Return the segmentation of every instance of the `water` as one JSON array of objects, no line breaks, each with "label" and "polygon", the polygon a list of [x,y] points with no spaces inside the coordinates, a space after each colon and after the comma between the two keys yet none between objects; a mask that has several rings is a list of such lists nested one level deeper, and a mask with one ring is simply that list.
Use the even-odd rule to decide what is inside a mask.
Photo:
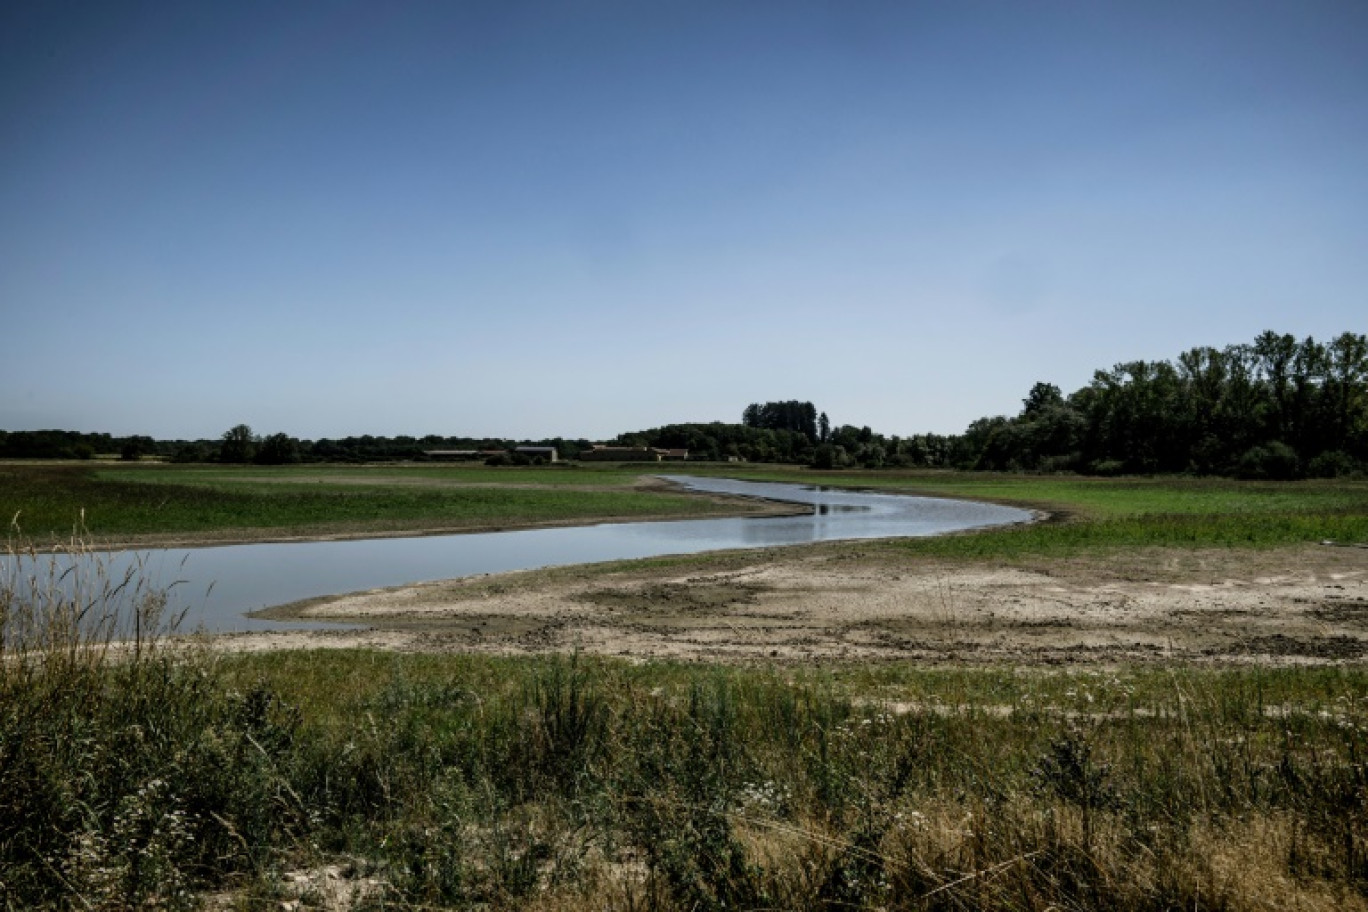
[{"label": "water", "polygon": [[[155,586],[174,585],[174,604],[189,609],[181,629],[215,632],[317,628],[336,625],[265,621],[247,617],[246,612],[309,598],[424,581],[544,567],[730,549],[775,546],[834,540],[921,536],[1029,521],[1028,511],[995,505],[945,499],[868,493],[793,485],[691,477],[668,477],[673,481],[701,491],[751,496],[808,505],[813,511],[805,515],[611,524],[509,532],[325,542],[255,544],[137,552]],[[114,562],[132,560],[133,555],[113,555]]]}]

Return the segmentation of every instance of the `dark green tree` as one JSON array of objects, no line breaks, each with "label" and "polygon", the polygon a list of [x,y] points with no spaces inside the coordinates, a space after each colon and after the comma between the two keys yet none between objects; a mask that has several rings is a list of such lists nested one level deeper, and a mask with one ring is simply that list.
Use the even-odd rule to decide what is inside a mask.
[{"label": "dark green tree", "polygon": [[1053,384],[1038,381],[1031,389],[1023,403],[1022,418],[1032,418],[1037,416],[1048,408],[1064,406],[1064,399],[1059,387]]},{"label": "dark green tree", "polygon": [[298,440],[283,433],[277,433],[268,436],[261,441],[254,458],[255,463],[268,465],[294,464],[300,461],[300,445]]},{"label": "dark green tree", "polygon": [[777,430],[784,430],[804,435],[810,442],[815,443],[820,439],[817,420],[817,410],[811,402],[803,402],[796,400],[748,405],[743,411],[743,424],[748,427]]},{"label": "dark green tree", "polygon": [[[985,469],[1055,470],[1073,468],[1102,473],[1218,473],[1270,479],[1345,474],[1360,470],[1368,460],[1368,338],[1351,332],[1339,335],[1327,345],[1269,331],[1259,335],[1252,344],[1192,348],[1172,362],[1127,362],[1097,373],[1090,384],[1065,398],[1053,384],[1035,383],[1016,418],[980,418],[953,442],[951,461],[958,466]],[[845,443],[839,430],[832,442]]]},{"label": "dark green tree", "polygon": [[257,452],[258,438],[254,435],[249,425],[240,424],[235,426],[223,434],[219,452],[219,461],[227,463],[247,463],[252,461]]}]

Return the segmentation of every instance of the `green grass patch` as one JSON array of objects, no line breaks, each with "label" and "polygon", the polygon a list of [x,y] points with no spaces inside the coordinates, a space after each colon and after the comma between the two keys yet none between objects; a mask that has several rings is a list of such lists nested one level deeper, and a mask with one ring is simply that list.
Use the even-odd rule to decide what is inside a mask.
[{"label": "green grass patch", "polygon": [[954,472],[816,472],[770,468],[735,475],[756,480],[784,481],[925,495],[986,500],[1052,512],[1054,522],[931,539],[907,539],[886,545],[894,550],[949,557],[981,558],[1032,555],[1059,556],[1084,550],[1149,547],[1266,547],[1324,541],[1368,543],[1368,481],[1324,480],[1274,483],[1187,477],[1125,478],[1120,479]]},{"label": "green grass patch", "polygon": [[628,486],[637,480],[643,472],[607,466],[521,467],[488,467],[481,465],[441,465],[419,464],[261,466],[175,465],[160,464],[133,467],[111,466],[98,473],[101,479],[157,484],[189,485],[216,488],[231,487],[263,492],[281,488],[325,486],[383,488],[406,486],[437,487],[479,485],[487,486],[616,487]]},{"label": "green grass patch", "polygon": [[[385,470],[346,467],[261,469],[154,467],[109,468],[0,464],[0,511],[32,536],[68,535],[78,525],[97,537],[146,534],[207,533],[236,530],[326,534],[338,529],[388,531],[419,530],[432,527],[492,527],[654,516],[686,517],[706,513],[712,506],[701,498],[632,489],[635,473],[531,470],[401,468]],[[578,485],[565,481],[573,474]]]},{"label": "green grass patch", "polygon": [[1135,478],[1105,478],[976,472],[928,471],[855,471],[823,472],[801,469],[741,468],[707,472],[740,478],[949,497],[958,497],[1065,510],[1077,516],[1096,519],[1140,515],[1190,514],[1195,515],[1357,510],[1368,511],[1368,481],[1312,480],[1297,482],[1262,482],[1178,476]]}]

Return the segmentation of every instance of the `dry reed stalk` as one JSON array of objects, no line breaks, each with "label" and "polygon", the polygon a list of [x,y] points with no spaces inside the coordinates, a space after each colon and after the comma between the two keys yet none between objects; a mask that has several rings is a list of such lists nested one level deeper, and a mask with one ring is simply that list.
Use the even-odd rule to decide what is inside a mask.
[{"label": "dry reed stalk", "polygon": [[80,523],[68,538],[44,549],[23,538],[16,515],[11,522],[11,533],[0,555],[0,663],[12,673],[16,668],[32,672],[42,668],[47,675],[100,669],[114,656],[141,660],[166,645],[167,637],[176,632],[186,612],[168,613],[169,596],[173,586],[157,586],[148,567],[146,554],[105,552],[95,547]]}]

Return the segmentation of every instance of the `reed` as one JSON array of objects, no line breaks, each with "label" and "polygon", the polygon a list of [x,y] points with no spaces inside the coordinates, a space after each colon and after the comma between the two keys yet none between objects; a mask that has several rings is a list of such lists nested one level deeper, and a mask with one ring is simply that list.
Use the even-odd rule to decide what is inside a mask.
[{"label": "reed", "polygon": [[192,640],[174,637],[180,616],[171,609],[172,589],[151,584],[143,564],[94,551],[79,534],[55,549],[40,550],[13,533],[0,557],[0,906],[7,908],[193,908],[205,889],[233,875],[258,870],[281,829],[289,826],[290,808],[279,801],[288,790],[278,768],[282,714],[265,692],[235,693],[220,686],[212,653]]},{"label": "reed", "polygon": [[[859,665],[818,670],[642,665],[578,658],[527,659],[385,655],[363,652],[242,657],[232,675],[278,683],[286,697],[306,707],[314,762],[295,786],[320,823],[316,838],[338,857],[364,860],[365,877],[398,908],[678,909],[1266,908],[1268,902],[1304,909],[1368,909],[1365,670],[1164,669],[1098,672],[932,671],[893,665],[876,674]],[[362,667],[365,681],[339,693],[333,683]]]}]

